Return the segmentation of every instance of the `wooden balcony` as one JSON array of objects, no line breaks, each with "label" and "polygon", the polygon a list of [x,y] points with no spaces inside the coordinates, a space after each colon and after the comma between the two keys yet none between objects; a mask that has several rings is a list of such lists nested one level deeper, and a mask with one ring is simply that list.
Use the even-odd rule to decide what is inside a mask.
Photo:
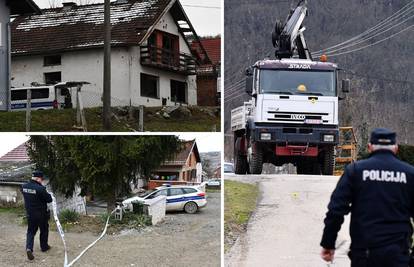
[{"label": "wooden balcony", "polygon": [[186,75],[196,75],[196,63],[195,59],[191,56],[183,53],[177,53],[172,51],[153,46],[141,46],[140,50],[141,54],[140,60],[142,65],[155,68],[178,73]]}]

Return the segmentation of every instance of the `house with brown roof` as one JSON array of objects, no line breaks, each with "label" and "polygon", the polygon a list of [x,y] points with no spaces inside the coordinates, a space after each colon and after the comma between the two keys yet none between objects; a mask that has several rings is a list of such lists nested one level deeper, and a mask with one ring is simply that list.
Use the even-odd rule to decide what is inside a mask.
[{"label": "house with brown roof", "polygon": [[20,14],[26,14],[40,12],[40,10],[35,3],[31,0],[0,0],[0,110],[7,110],[9,106],[10,75],[10,49],[9,44],[10,38],[9,34],[10,24],[10,17]]},{"label": "house with brown roof", "polygon": [[[134,105],[155,106],[180,104],[189,105],[197,105],[196,65],[209,63],[210,61],[192,25],[178,0],[118,0],[111,3],[111,31],[112,35],[111,48],[111,88],[112,106]],[[103,89],[103,76],[104,4],[79,5],[68,1],[61,7],[42,10],[42,15],[18,16],[11,25],[12,39],[12,86],[17,87],[29,86],[34,82],[41,84],[54,84],[61,81],[86,81],[90,83],[82,88],[84,106],[100,106]]]},{"label": "house with brown roof", "polygon": [[202,38],[201,41],[203,47],[206,51],[211,62],[197,66],[196,70],[197,72],[197,97],[198,105],[203,106],[220,106],[221,100],[221,91],[220,87],[221,79],[221,37],[214,37],[210,38]]},{"label": "house with brown roof", "polygon": [[202,175],[201,158],[197,147],[196,140],[190,141],[183,141],[183,149],[175,156],[173,160],[167,161],[162,164],[158,169],[153,172],[153,175],[149,181],[148,185],[148,189],[152,189],[156,187],[164,184],[179,185],[189,185],[198,184],[202,182],[201,173]]}]

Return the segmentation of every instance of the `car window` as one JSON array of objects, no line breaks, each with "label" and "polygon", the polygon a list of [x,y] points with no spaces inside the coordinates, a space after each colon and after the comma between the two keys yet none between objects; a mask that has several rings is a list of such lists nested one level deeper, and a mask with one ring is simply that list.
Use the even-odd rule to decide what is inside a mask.
[{"label": "car window", "polygon": [[169,196],[182,195],[183,193],[183,192],[182,188],[170,188],[169,190],[169,194],[168,194]]},{"label": "car window", "polygon": [[183,192],[184,190],[185,194],[195,193],[198,191],[196,189],[190,188],[183,188]]},{"label": "car window", "polygon": [[147,197],[147,199],[151,199],[159,196],[167,196],[167,191],[166,189],[162,189],[162,190],[157,191]]}]

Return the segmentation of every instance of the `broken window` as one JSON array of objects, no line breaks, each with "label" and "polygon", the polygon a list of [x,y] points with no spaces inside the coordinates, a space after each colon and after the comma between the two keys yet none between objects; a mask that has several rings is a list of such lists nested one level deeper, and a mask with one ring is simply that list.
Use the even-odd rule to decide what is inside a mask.
[{"label": "broken window", "polygon": [[159,98],[159,89],[158,91],[159,85],[158,87],[159,81],[159,77],[142,73],[141,74],[141,83],[140,81],[141,89],[140,87],[141,92],[141,96],[145,97],[158,98]]},{"label": "broken window", "polygon": [[177,81],[175,80],[171,80],[171,101],[173,102],[184,103],[188,102],[186,100],[186,90],[187,86],[186,82]]},{"label": "broken window", "polygon": [[52,55],[50,56],[45,56],[44,59],[44,66],[52,66],[61,65],[61,55]]},{"label": "broken window", "polygon": [[60,82],[61,82],[61,72],[52,72],[48,73],[44,73],[44,76],[45,84],[56,84]]}]

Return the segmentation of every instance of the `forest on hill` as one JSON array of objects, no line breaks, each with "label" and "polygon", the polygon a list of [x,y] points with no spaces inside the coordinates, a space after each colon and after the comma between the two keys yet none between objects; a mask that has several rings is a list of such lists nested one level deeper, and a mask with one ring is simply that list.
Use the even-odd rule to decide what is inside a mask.
[{"label": "forest on hill", "polygon": [[[375,127],[387,127],[397,131],[399,142],[406,144],[414,144],[414,74],[414,1],[410,0],[308,0],[308,15],[303,24],[306,28],[305,35],[309,48],[313,52],[341,43],[373,27],[405,7],[406,11],[403,15],[385,25],[393,25],[392,29],[378,33],[378,35],[356,46],[338,52],[346,52],[359,47],[372,45],[368,48],[341,55],[328,57],[328,61],[334,62],[347,71],[345,77],[351,79],[351,92],[345,100],[339,101],[340,126],[351,126],[355,128],[360,145],[365,146],[370,130]],[[244,72],[247,67],[264,58],[274,58],[274,49],[270,40],[276,19],[285,20],[291,8],[296,6],[299,0],[225,0],[225,88],[225,132],[230,133],[230,111],[250,98],[244,91]]]}]

